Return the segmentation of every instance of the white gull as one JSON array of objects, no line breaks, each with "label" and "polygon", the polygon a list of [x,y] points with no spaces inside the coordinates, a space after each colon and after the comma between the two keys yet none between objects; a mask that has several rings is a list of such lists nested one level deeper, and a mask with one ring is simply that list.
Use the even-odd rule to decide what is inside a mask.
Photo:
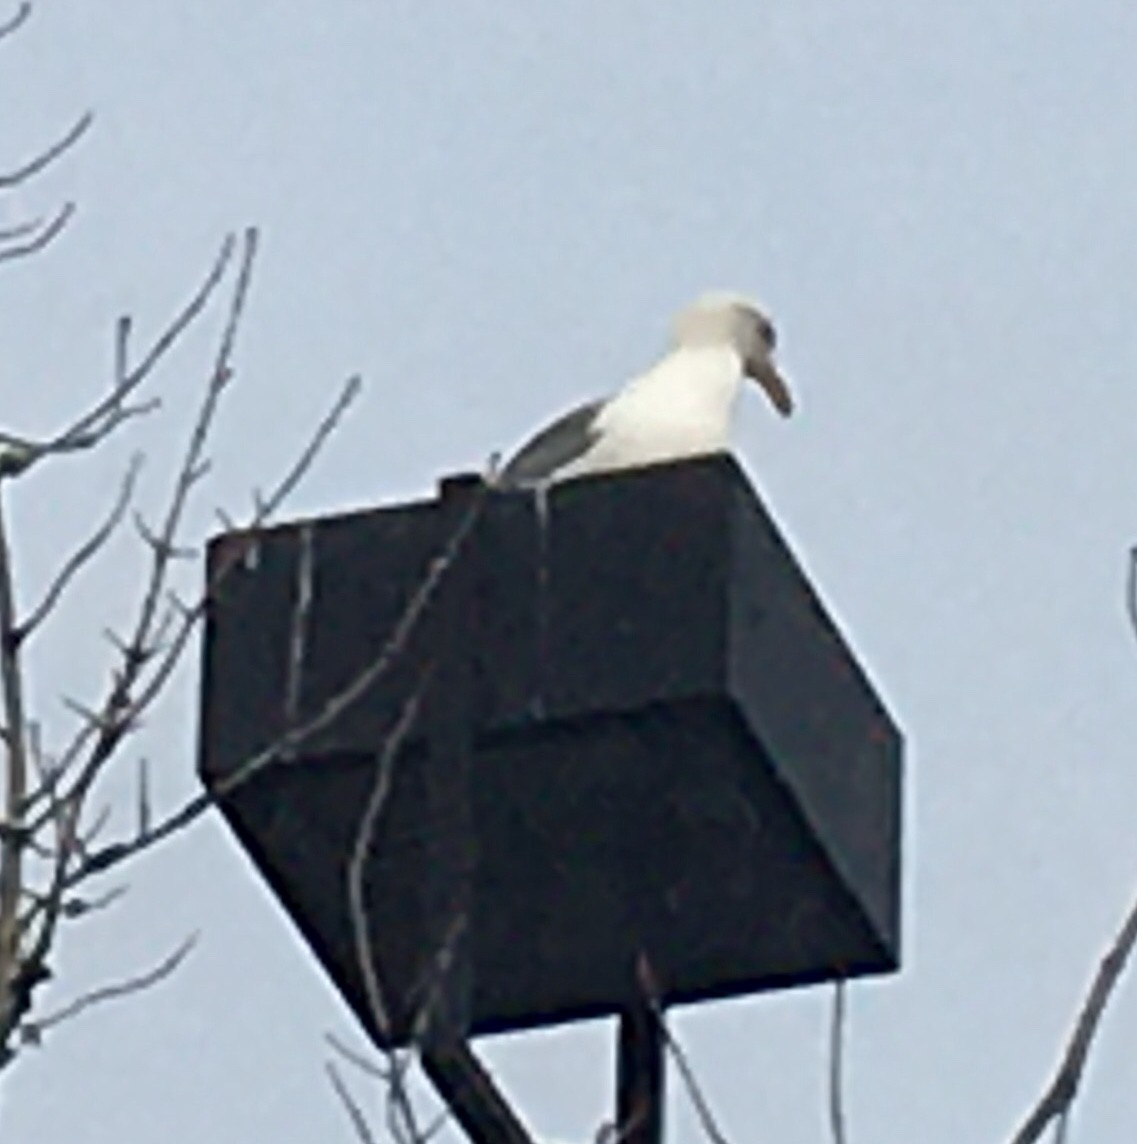
[{"label": "white gull", "polygon": [[770,320],[756,304],[739,296],[719,293],[704,296],[678,314],[673,323],[672,349],[658,362],[610,398],[587,403],[559,417],[524,444],[498,475],[500,488],[541,485],[587,474],[632,467],[729,450],[732,413],[744,377],[759,383],[778,412],[787,417],[794,409],[789,390],[774,362],[776,335]]}]

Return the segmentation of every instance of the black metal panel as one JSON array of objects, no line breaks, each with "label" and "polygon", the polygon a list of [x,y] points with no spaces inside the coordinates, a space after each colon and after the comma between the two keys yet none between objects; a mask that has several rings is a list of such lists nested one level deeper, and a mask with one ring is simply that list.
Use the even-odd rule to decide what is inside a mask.
[{"label": "black metal panel", "polygon": [[[367,876],[374,945],[399,1038],[406,1036],[439,927],[439,868],[466,853],[473,862],[466,969],[471,1028],[482,1033],[626,1009],[635,957],[647,953],[669,1004],[895,968],[899,954],[900,737],[737,465],[721,456],[583,480],[554,488],[545,503],[528,493],[490,494],[460,560],[462,640],[453,640],[453,599],[435,601],[393,667],[354,705],[286,760],[224,798],[222,808],[346,996],[369,1025],[344,899],[347,860],[380,748],[426,664],[444,663],[421,720],[398,759]],[[207,784],[225,778],[291,723],[316,713],[377,657],[455,526],[436,501],[277,528],[254,539],[222,536],[210,549],[213,569],[243,553],[218,594],[207,628],[201,771]],[[469,714],[471,800],[465,826],[431,808],[465,787],[444,777],[460,761],[462,733],[447,702],[458,686]],[[447,841],[456,828],[472,837]]]},{"label": "black metal panel", "polygon": [[725,679],[729,564],[727,560],[731,503],[719,469],[695,466],[680,481],[659,467],[634,470],[617,478],[608,496],[595,481],[576,481],[552,491],[543,547],[548,551],[548,591],[543,603],[548,623],[546,711],[550,717],[570,718],[582,714],[637,710],[647,704],[723,692]]},{"label": "black metal panel", "polygon": [[853,886],[885,943],[899,956],[901,740],[893,722],[793,556],[748,487],[735,488],[731,535],[729,690],[776,773],[789,788],[838,872]]}]

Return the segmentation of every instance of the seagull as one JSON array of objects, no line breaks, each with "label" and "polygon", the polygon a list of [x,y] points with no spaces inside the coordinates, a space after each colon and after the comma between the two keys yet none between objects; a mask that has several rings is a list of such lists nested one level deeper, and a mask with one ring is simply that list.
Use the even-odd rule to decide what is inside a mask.
[{"label": "seagull", "polygon": [[640,466],[728,450],[732,411],[744,376],[758,383],[781,416],[791,415],[794,405],[787,385],[773,361],[777,338],[772,323],[760,307],[739,295],[719,293],[704,295],[673,318],[671,351],[610,398],[588,402],[560,416],[523,445],[497,476],[498,488],[542,486],[583,475]]}]

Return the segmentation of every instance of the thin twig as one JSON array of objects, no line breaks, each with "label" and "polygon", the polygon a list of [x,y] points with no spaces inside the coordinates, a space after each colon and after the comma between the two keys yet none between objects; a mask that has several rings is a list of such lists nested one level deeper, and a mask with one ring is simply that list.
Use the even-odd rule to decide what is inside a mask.
[{"label": "thin twig", "polygon": [[[38,788],[47,791],[47,809],[43,822],[30,822],[24,817],[23,829],[30,840],[29,846],[39,857],[53,857],[57,860],[69,843],[65,830],[67,819],[65,809],[54,796],[59,774],[58,770],[48,762],[43,749],[40,723],[29,720],[27,733],[28,753],[37,776]],[[54,855],[46,845],[37,841],[45,824],[50,821],[55,839]],[[28,809],[26,798],[24,805],[19,808],[21,816],[26,816]],[[21,919],[20,928],[20,940],[26,930],[26,926]],[[26,884],[23,889],[26,896],[29,892],[29,888]]]},{"label": "thin twig", "polygon": [[702,1090],[683,1048],[667,1027],[663,1025],[665,1042],[675,1062],[684,1085],[692,1102],[704,1131],[713,1144],[729,1144],[729,1141],[718,1125],[708,1100]]},{"label": "thin twig", "polygon": [[[250,229],[245,232],[243,249],[237,280],[201,409],[191,432],[160,531],[151,547],[154,553],[149,578],[129,647],[140,653],[148,647],[151,631],[163,593],[169,564],[177,552],[177,535],[191,489],[197,481],[205,447],[222,394],[231,379],[231,360],[237,333],[247,300],[257,248],[257,231]],[[124,670],[130,671],[129,660]]]},{"label": "thin twig", "polygon": [[65,898],[60,907],[60,915],[71,920],[85,917],[91,913],[103,911],[113,905],[128,893],[128,887],[124,885],[112,888],[101,895],[92,899],[80,898]]},{"label": "thin twig", "polygon": [[353,375],[347,381],[333,405],[290,470],[265,501],[259,507],[256,528],[272,517],[284,501],[289,497],[308,470],[330,435],[338,425],[348,407],[355,401],[362,389],[362,379],[357,375]]},{"label": "thin twig", "polygon": [[87,111],[73,124],[61,138],[28,161],[13,170],[0,173],[0,190],[9,189],[24,182],[45,169],[76,144],[90,127],[94,119],[92,111]]},{"label": "thin twig", "polygon": [[136,833],[143,836],[150,828],[152,818],[149,775],[149,764],[146,758],[139,759],[136,803],[137,807]]},{"label": "thin twig", "polygon": [[108,515],[95,531],[67,560],[56,575],[40,603],[34,608],[27,618],[16,625],[12,635],[17,644],[22,644],[49,615],[71,580],[105,545],[120,522],[131,499],[142,460],[141,454],[135,454],[123,478],[115,501]]},{"label": "thin twig", "polygon": [[355,1067],[373,1079],[383,1081],[387,1080],[387,1073],[384,1067],[370,1060],[360,1052],[347,1045],[333,1033],[325,1033],[325,1039],[329,1046]]},{"label": "thin twig", "polygon": [[382,750],[377,758],[374,779],[359,825],[348,864],[346,890],[355,952],[370,1012],[382,1039],[389,1039],[392,1030],[390,1013],[383,997],[371,942],[370,914],[367,905],[364,883],[367,862],[374,844],[376,827],[389,795],[394,762],[417,718],[428,679],[424,678],[404,704],[396,723],[386,737]]},{"label": "thin twig", "polygon": [[661,1032],[665,1045],[673,1059],[705,1133],[713,1144],[730,1144],[720,1128],[684,1050],[667,1025],[658,986],[652,969],[646,957],[641,954],[637,968],[637,978],[642,994],[650,1007]]},{"label": "thin twig", "polygon": [[446,1125],[450,1120],[453,1114],[449,1107],[443,1107],[421,1133],[421,1139],[420,1144],[428,1144]]},{"label": "thin twig", "polygon": [[[1060,1143],[1065,1138],[1072,1106],[1077,1095],[1099,1025],[1117,985],[1122,977],[1137,940],[1137,898],[1135,898],[1120,929],[1101,960],[1067,1044],[1062,1060],[1049,1086],[1012,1139],[1012,1144],[1034,1144],[1051,1123],[1056,1123],[1056,1138]],[[1127,570],[1125,596],[1126,611],[1132,634],[1137,638],[1137,545],[1130,549]]]},{"label": "thin twig", "polygon": [[829,1047],[829,1118],[831,1133],[834,1144],[846,1144],[846,1119],[844,1107],[844,1050],[846,1019],[846,981],[842,978],[836,981],[834,986]]},{"label": "thin twig", "polygon": [[[261,502],[252,520],[243,529],[250,534],[250,543],[255,543],[254,533],[269,523],[279,508],[309,469],[329,437],[361,390],[360,378],[354,377],[348,379],[328,413],[322,420],[303,450],[267,499]],[[140,711],[148,706],[161,690],[177,665],[196,626],[204,617],[206,607],[223,580],[243,555],[235,549],[232,559],[222,564],[206,589],[195,603],[180,608],[164,653],[153,674],[134,702]]]},{"label": "thin twig", "polygon": [[[401,1061],[391,1052],[387,1053],[388,1063],[380,1065],[348,1046],[334,1034],[326,1033],[325,1039],[329,1045],[348,1062],[372,1080],[380,1082],[390,1090],[393,1085],[400,1085],[406,1092],[405,1069]],[[452,1112],[445,1107],[426,1128],[422,1130],[414,1144],[425,1144],[435,1136],[449,1120]],[[401,1124],[394,1127],[391,1134],[399,1138],[403,1131]]]},{"label": "thin twig", "polygon": [[1130,549],[1129,557],[1125,597],[1127,614],[1132,634],[1137,638],[1137,545]]},{"label": "thin twig", "polygon": [[312,522],[305,522],[299,528],[299,549],[296,574],[296,597],[292,612],[288,652],[287,680],[284,701],[284,711],[288,722],[295,722],[300,712],[303,672],[309,636],[308,630],[313,593],[314,564],[315,558],[313,539],[314,529]]},{"label": "thin twig", "polygon": [[163,593],[169,563],[176,555],[178,530],[193,486],[204,461],[204,451],[221,398],[232,377],[232,357],[237,334],[247,301],[258,244],[256,229],[248,229],[244,236],[244,245],[237,280],[201,410],[191,432],[162,526],[153,545],[154,556],[149,579],[130,646],[141,651],[148,646],[150,634]]},{"label": "thin twig", "polygon": [[[405,1079],[401,1063],[395,1059],[389,1068],[378,1065],[347,1046],[333,1034],[324,1034],[328,1044],[346,1060],[373,1080],[378,1081],[389,1087],[393,1083],[405,1086]],[[325,1062],[325,1067],[340,1098],[347,1109],[360,1138],[369,1141],[373,1139],[372,1132],[360,1105],[351,1095],[333,1062]],[[444,1107],[410,1144],[426,1144],[438,1134],[451,1118],[452,1112]],[[392,1133],[396,1140],[402,1140],[404,1135],[404,1124],[400,1122],[393,1126]],[[393,1082],[391,1069],[398,1070],[399,1078]]]},{"label": "thin twig", "polygon": [[0,25],[0,41],[14,34],[31,15],[32,7],[30,0],[22,0],[15,13]]},{"label": "thin twig", "polygon": [[364,1144],[376,1144],[376,1140],[358,1103],[348,1089],[332,1061],[326,1061],[324,1067],[333,1088],[348,1114],[357,1138]]},{"label": "thin twig", "polygon": [[146,990],[172,975],[196,945],[199,937],[196,933],[186,939],[167,957],[152,969],[137,976],[96,989],[82,995],[54,1013],[22,1026],[21,1032],[31,1043],[38,1043],[47,1030],[75,1017],[95,1006]]},{"label": "thin twig", "polygon": [[24,237],[34,233],[43,226],[43,218],[32,218],[16,224],[0,226],[0,243]]},{"label": "thin twig", "polygon": [[1051,1122],[1067,1115],[1077,1095],[1098,1027],[1137,941],[1137,900],[1134,900],[1122,926],[1102,959],[1078,1017],[1061,1062],[1047,1090],[1012,1139],[1012,1144],[1035,1144]]},{"label": "thin twig", "polygon": [[388,1054],[390,1063],[390,1075],[387,1088],[386,1121],[389,1134],[399,1144],[422,1144],[424,1133],[418,1125],[418,1119],[410,1094],[407,1077],[412,1060],[410,1054],[400,1054],[393,1050]]},{"label": "thin twig", "polygon": [[234,247],[233,236],[228,236],[202,284],[190,300],[154,341],[140,362],[128,370],[126,363],[126,344],[131,326],[129,318],[120,318],[116,335],[116,369],[115,382],[109,394],[54,437],[40,441],[0,432],[0,479],[21,476],[45,457],[92,449],[103,441],[123,423],[153,408],[152,402],[137,407],[127,404],[128,400],[148,378],[156,367],[202,311],[220,282]]},{"label": "thin twig", "polygon": [[[428,665],[413,693],[408,697],[377,758],[373,784],[363,811],[348,864],[346,887],[350,922],[358,967],[362,978],[369,1011],[382,1040],[389,1041],[392,1032],[391,1015],[383,995],[371,940],[372,929],[365,888],[365,875],[378,824],[389,795],[395,761],[415,723],[433,671],[432,665]],[[422,1139],[415,1110],[406,1082],[406,1069],[395,1050],[387,1048],[388,1125],[393,1137],[408,1144],[418,1144]]]},{"label": "thin twig", "polygon": [[[74,202],[65,202],[45,224],[38,220],[28,228],[21,225],[7,229],[0,237],[0,263],[29,256],[46,248],[64,229],[75,214],[76,208]],[[23,241],[12,241],[29,233],[33,236]]]},{"label": "thin twig", "polygon": [[111,806],[108,804],[103,806],[95,816],[93,821],[88,824],[80,831],[75,832],[79,850],[86,851],[102,831],[111,818]]}]

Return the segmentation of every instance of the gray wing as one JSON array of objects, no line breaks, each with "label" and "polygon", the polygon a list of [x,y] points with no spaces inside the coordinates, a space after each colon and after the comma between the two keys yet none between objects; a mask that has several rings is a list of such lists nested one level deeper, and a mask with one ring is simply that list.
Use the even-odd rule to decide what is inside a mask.
[{"label": "gray wing", "polygon": [[599,435],[595,425],[596,415],[604,404],[604,400],[596,400],[574,409],[554,421],[531,438],[510,460],[500,474],[499,487],[514,488],[549,479],[562,467],[582,456],[595,442]]}]

